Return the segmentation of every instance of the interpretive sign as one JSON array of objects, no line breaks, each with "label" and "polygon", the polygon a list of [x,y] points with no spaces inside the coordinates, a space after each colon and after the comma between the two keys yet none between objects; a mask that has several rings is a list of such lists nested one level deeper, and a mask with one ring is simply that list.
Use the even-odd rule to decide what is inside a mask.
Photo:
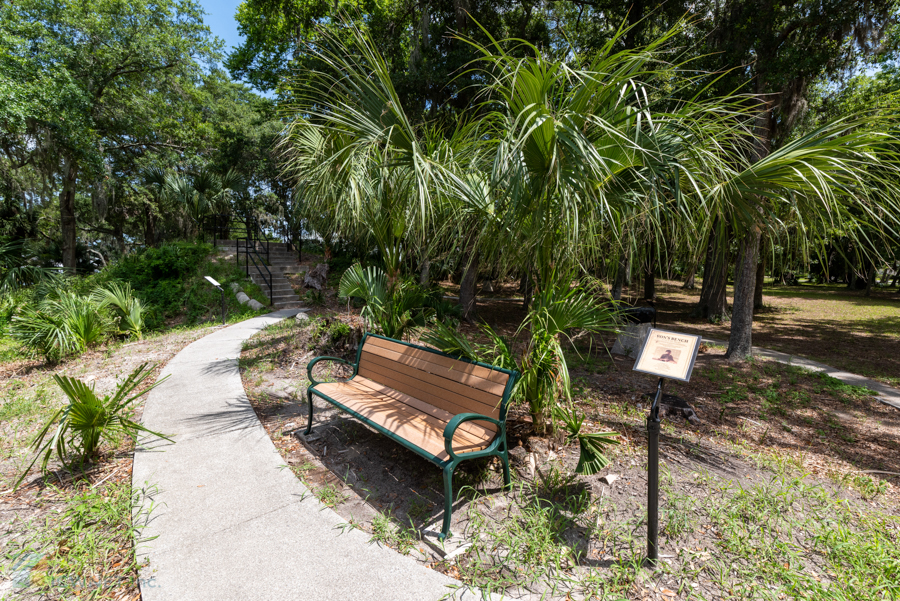
[{"label": "interpretive sign", "polygon": [[655,375],[664,378],[689,382],[701,341],[701,336],[668,331],[654,328],[650,330],[633,369],[637,371]]}]

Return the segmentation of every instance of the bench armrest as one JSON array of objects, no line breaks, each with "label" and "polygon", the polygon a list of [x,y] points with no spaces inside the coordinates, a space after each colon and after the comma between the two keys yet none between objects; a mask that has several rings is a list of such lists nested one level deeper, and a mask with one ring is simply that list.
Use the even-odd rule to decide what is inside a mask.
[{"label": "bench armrest", "polygon": [[455,432],[462,423],[469,421],[486,421],[495,424],[498,428],[498,434],[504,433],[504,425],[499,420],[483,415],[475,413],[462,413],[453,417],[444,429],[445,449],[451,459],[455,461],[459,457],[452,451],[452,443]]},{"label": "bench armrest", "polygon": [[317,385],[322,383],[315,380],[312,375],[312,369],[315,364],[321,361],[334,361],[342,363],[348,365],[353,366],[354,364],[346,360],[340,358],[328,356],[319,356],[310,361],[307,366],[307,373],[308,379],[311,383],[311,385]]}]

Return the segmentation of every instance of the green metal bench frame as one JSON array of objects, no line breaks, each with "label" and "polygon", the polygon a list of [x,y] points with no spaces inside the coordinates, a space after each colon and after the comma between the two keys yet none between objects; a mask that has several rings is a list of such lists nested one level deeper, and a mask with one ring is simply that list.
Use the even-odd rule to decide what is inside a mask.
[{"label": "green metal bench frame", "polygon": [[[453,493],[452,480],[454,471],[461,461],[491,456],[499,457],[503,467],[504,488],[508,489],[511,484],[510,480],[508,448],[506,437],[506,422],[508,401],[519,375],[517,372],[441,352],[434,349],[381,336],[376,334],[366,333],[360,342],[355,363],[337,357],[323,356],[314,358],[307,366],[307,375],[310,382],[307,392],[309,409],[308,426],[304,434],[308,435],[312,432],[313,410],[313,394],[330,403],[410,450],[435,464],[442,469],[445,492],[443,526],[438,538],[442,540],[451,535],[449,530],[452,516]],[[362,350],[366,341],[370,336],[401,344],[407,347],[413,348],[504,373],[510,376],[504,389],[500,404],[499,420],[476,413],[463,413],[455,415],[446,426],[443,433],[445,449],[450,459],[443,460],[401,437],[387,428],[373,422],[317,390],[316,386],[323,383],[315,380],[312,375],[312,369],[319,361],[334,361],[354,367],[353,374],[343,381],[351,381],[357,374]],[[457,428],[466,421],[487,421],[497,426],[497,433],[487,448],[458,455],[452,450],[452,441]]]}]

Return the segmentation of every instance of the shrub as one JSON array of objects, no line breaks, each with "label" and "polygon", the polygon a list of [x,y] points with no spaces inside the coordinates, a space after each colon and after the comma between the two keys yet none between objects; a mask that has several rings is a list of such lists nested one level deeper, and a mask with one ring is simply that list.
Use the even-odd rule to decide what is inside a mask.
[{"label": "shrub", "polygon": [[213,251],[213,246],[206,244],[173,243],[156,248],[147,248],[127,256],[110,268],[109,273],[112,278],[131,285],[135,295],[148,306],[143,316],[146,328],[155,329],[161,328],[166,318],[181,314],[189,300],[190,291],[187,281],[197,274],[201,265]]},{"label": "shrub", "polygon": [[[248,284],[245,274],[235,263],[217,260],[213,246],[208,244],[193,244],[180,242],[165,245],[158,248],[148,248],[128,256],[109,268],[107,276],[130,285],[134,296],[143,303],[143,331],[159,329],[165,325],[166,320],[181,317],[189,324],[221,319],[221,293],[207,283],[203,276],[209,275],[225,285],[237,281],[248,295],[266,304],[267,300],[255,284]],[[252,308],[239,304],[226,286],[227,310],[231,315],[253,313]]]}]

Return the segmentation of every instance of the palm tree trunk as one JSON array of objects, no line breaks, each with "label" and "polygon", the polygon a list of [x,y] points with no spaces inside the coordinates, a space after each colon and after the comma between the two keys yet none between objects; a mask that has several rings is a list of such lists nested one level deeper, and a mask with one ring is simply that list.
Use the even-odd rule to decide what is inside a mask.
[{"label": "palm tree trunk", "polygon": [[752,322],[755,286],[761,234],[757,227],[753,227],[747,232],[742,240],[740,258],[736,266],[734,300],[731,322],[731,334],[729,340],[729,346],[725,355],[729,360],[740,361],[750,357],[752,353]]},{"label": "palm tree trunk", "polygon": [[655,299],[655,286],[656,254],[656,249],[657,247],[655,238],[652,238],[648,250],[648,256],[644,278],[644,299],[651,300]]},{"label": "palm tree trunk", "polygon": [[520,282],[520,289],[523,295],[523,310],[528,311],[530,307],[534,288],[532,278],[530,271],[525,271]]},{"label": "palm tree trunk", "polygon": [[464,271],[464,274],[460,285],[459,300],[459,304],[463,318],[470,323],[474,323],[476,312],[476,290],[478,266],[478,255],[476,251],[471,252],[471,258]]},{"label": "palm tree trunk", "polygon": [[698,261],[692,262],[686,275],[681,289],[691,290],[695,289],[695,280],[696,270],[698,265]]},{"label": "palm tree trunk", "polygon": [[630,249],[626,251],[625,273],[624,282],[626,287],[630,287],[632,283],[632,253]]},{"label": "palm tree trunk", "polygon": [[765,240],[765,234],[762,235],[760,243],[760,257],[757,265],[754,292],[753,312],[757,313],[762,310],[764,306],[763,289],[766,267],[766,259],[767,255],[765,252],[766,241]]},{"label": "palm tree trunk", "polygon": [[420,276],[419,281],[420,285],[424,287],[428,286],[430,279],[430,268],[431,262],[429,259],[425,259],[422,264],[420,268]]},{"label": "palm tree trunk", "polygon": [[876,264],[873,260],[870,264],[870,267],[868,271],[866,281],[865,296],[870,297],[874,282],[877,275],[877,268]]},{"label": "palm tree trunk", "polygon": [[702,288],[699,302],[695,314],[712,322],[717,322],[728,319],[726,289],[727,291],[728,255],[728,226],[721,224],[717,217],[710,234],[704,267]]},{"label": "palm tree trunk", "polygon": [[623,256],[617,264],[617,269],[611,293],[613,300],[621,300],[622,292],[625,280],[627,265]]},{"label": "palm tree trunk", "polygon": [[62,261],[64,270],[71,274],[75,275],[77,264],[76,246],[77,226],[74,205],[78,167],[77,162],[67,155],[64,159],[63,176],[63,185],[59,197],[61,234],[62,240]]}]

